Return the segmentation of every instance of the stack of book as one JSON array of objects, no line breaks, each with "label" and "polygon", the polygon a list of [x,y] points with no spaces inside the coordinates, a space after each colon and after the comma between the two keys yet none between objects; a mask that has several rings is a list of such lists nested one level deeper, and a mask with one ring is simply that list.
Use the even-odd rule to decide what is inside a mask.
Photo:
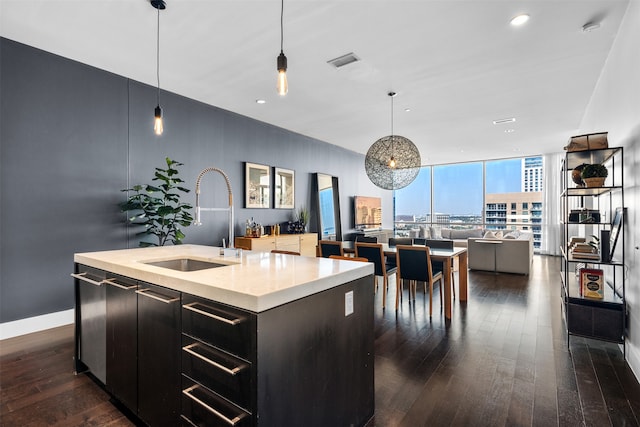
[{"label": "stack of book", "polygon": [[571,253],[574,258],[582,259],[595,260],[600,260],[600,255],[594,247],[586,243],[579,242],[574,244],[571,250]]}]

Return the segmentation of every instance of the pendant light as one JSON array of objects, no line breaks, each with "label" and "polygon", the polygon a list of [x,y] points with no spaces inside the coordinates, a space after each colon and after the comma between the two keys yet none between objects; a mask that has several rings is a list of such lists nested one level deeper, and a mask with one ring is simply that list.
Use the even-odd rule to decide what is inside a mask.
[{"label": "pendant light", "polygon": [[412,141],[405,137],[393,134],[393,99],[396,95],[395,91],[387,93],[391,100],[391,135],[380,138],[369,148],[365,158],[365,170],[370,180],[377,186],[384,189],[394,190],[406,187],[416,178],[419,172],[421,164],[421,159],[419,151]]},{"label": "pendant light", "polygon": [[287,67],[287,59],[283,51],[283,6],[284,0],[281,0],[281,23],[280,27],[281,33],[281,51],[277,59],[277,69],[278,73],[277,82],[277,91],[280,96],[286,95],[288,91],[288,85],[286,73]]},{"label": "pendant light", "polygon": [[160,106],[160,82],[159,71],[160,31],[160,10],[164,10],[166,7],[165,0],[150,0],[151,5],[157,10],[157,36],[156,57],[157,85],[157,105],[154,111],[154,131],[156,135],[160,136],[163,132],[163,128],[162,109]]}]

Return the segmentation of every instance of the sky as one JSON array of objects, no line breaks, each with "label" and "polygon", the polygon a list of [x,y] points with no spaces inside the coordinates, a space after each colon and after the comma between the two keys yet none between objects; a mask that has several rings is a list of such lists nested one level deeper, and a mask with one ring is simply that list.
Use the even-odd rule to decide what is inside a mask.
[{"label": "sky", "polygon": [[[482,162],[435,166],[434,171],[434,212],[439,213],[480,215],[482,211],[483,192],[482,187]],[[423,167],[415,181],[408,186],[395,192],[396,215],[423,215],[430,212],[430,195],[431,167]],[[487,193],[521,192],[521,159],[507,159],[486,162]]]}]

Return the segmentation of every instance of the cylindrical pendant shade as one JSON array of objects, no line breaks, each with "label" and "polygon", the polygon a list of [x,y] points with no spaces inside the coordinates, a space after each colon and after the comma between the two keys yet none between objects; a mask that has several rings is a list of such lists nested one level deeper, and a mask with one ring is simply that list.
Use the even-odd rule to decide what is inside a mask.
[{"label": "cylindrical pendant shade", "polygon": [[[370,180],[378,187],[385,189],[393,190],[403,188],[410,184],[417,176],[420,170],[421,164],[421,159],[419,151],[412,141],[402,136],[396,135],[390,135],[378,139],[369,149],[365,158],[365,170]],[[392,158],[395,162],[395,167],[390,167],[389,163]]]}]

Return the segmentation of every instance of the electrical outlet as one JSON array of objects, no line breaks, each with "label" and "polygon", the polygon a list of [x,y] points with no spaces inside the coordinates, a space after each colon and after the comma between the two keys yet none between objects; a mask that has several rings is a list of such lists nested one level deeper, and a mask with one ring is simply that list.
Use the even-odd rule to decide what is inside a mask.
[{"label": "electrical outlet", "polygon": [[345,317],[348,316],[354,312],[354,298],[353,291],[350,291],[345,293]]}]

